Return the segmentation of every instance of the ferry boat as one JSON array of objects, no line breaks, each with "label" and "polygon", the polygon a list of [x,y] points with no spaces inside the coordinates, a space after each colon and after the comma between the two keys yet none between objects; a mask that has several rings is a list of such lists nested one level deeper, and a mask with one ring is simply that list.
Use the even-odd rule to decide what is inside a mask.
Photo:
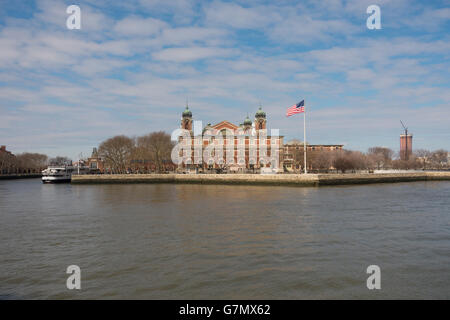
[{"label": "ferry boat", "polygon": [[78,169],[72,166],[49,166],[48,168],[42,171],[42,182],[45,183],[53,183],[66,182],[70,182],[72,174],[72,173]]}]

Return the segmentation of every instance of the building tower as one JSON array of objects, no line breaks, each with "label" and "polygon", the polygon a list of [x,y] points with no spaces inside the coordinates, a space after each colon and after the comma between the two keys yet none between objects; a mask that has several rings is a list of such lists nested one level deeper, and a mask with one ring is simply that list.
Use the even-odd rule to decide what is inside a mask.
[{"label": "building tower", "polygon": [[187,104],[185,109],[182,114],[181,124],[181,128],[187,130],[192,131],[192,113],[189,109]]},{"label": "building tower", "polygon": [[401,160],[405,160],[408,161],[412,153],[412,135],[407,133],[405,134],[401,134],[400,137],[400,156]]},{"label": "building tower", "polygon": [[247,117],[245,119],[243,123],[244,129],[244,131],[251,130],[252,124],[252,122],[248,116],[247,114]]},{"label": "building tower", "polygon": [[255,127],[256,131],[261,130],[265,130],[266,128],[266,113],[263,111],[261,105],[255,115]]},{"label": "building tower", "polygon": [[408,161],[412,152],[412,135],[408,133],[408,128],[404,125],[402,121],[400,121],[404,129],[405,133],[400,135],[400,159],[403,160]]}]

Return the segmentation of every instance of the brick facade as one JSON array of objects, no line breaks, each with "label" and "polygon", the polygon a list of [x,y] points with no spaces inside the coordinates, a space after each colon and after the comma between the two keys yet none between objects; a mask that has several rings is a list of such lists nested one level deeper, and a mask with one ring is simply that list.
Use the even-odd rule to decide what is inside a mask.
[{"label": "brick facade", "polygon": [[[214,169],[225,170],[231,172],[245,172],[249,170],[257,170],[263,168],[271,168],[279,171],[282,167],[282,156],[283,136],[268,136],[266,115],[260,107],[256,113],[253,122],[247,117],[241,125],[236,125],[228,121],[222,121],[214,125],[209,124],[202,128],[202,136],[195,138],[193,130],[193,119],[191,111],[187,107],[182,115],[180,128],[189,131],[191,139],[190,146],[188,142],[184,141],[185,147],[190,149],[183,164],[179,165],[179,169],[183,171],[189,171],[194,170],[197,172]],[[203,159],[203,154],[199,155],[195,147],[197,143],[201,143],[201,153],[214,142],[216,148],[220,148],[221,144],[223,151],[223,159],[222,163]],[[233,147],[231,152],[227,153],[228,142],[226,136],[228,134],[234,135],[231,143]],[[267,152],[265,158],[260,153],[260,147],[265,143]],[[218,134],[222,134],[223,139],[216,139]],[[201,159],[200,162],[195,159]],[[232,158],[229,158],[231,153]]]}]

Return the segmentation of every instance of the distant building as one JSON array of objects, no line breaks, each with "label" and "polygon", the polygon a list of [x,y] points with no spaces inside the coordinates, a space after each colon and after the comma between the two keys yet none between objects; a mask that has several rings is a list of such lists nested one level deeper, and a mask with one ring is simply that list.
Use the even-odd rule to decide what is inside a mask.
[{"label": "distant building", "polygon": [[[304,143],[297,140],[293,140],[283,145],[283,164],[286,171],[293,171],[302,169],[299,162],[303,162]],[[325,145],[317,144],[318,145],[306,143],[307,157],[311,158],[312,155],[316,155],[321,152],[336,152],[343,149],[343,144],[329,144]],[[308,171],[314,169],[312,161],[308,162],[307,158]]]},{"label": "distant building", "polygon": [[104,163],[103,159],[99,156],[97,149],[98,148],[93,148],[93,150],[91,156],[87,160],[85,164],[85,165],[89,167],[89,171],[92,173],[104,173],[105,170]]},{"label": "distant building", "polygon": [[5,155],[11,155],[11,156],[13,155],[10,151],[6,150],[6,146],[4,145],[3,144],[0,148],[0,154]]},{"label": "distant building", "polygon": [[410,157],[412,153],[412,135],[410,134],[401,134],[400,137],[400,158],[401,160],[405,160],[407,161]]},{"label": "distant building", "polygon": [[14,173],[15,169],[14,167],[15,157],[10,151],[6,150],[6,146],[2,145],[0,148],[0,174],[7,174]]}]

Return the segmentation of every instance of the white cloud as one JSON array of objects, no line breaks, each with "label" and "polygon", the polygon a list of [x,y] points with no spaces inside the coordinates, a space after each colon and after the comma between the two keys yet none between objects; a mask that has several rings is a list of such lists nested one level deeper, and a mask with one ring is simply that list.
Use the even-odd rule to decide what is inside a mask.
[{"label": "white cloud", "polygon": [[213,25],[226,26],[244,29],[252,29],[263,28],[275,22],[280,21],[281,17],[275,12],[266,7],[252,7],[246,8],[236,4],[215,1],[210,5],[205,8],[206,22]]},{"label": "white cloud", "polygon": [[313,43],[329,41],[329,42],[333,43],[336,35],[347,37],[358,32],[364,30],[362,26],[356,26],[349,22],[343,19],[338,20],[324,19],[316,19],[308,15],[292,13],[285,19],[273,27],[269,32],[270,37],[274,40],[289,43],[305,44],[309,45]]},{"label": "white cloud", "polygon": [[163,30],[161,37],[159,39],[160,43],[165,46],[170,45],[174,45],[178,46],[183,45],[197,43],[203,43],[213,45],[223,44],[225,40],[225,36],[227,35],[227,31],[220,29],[215,28],[195,27],[181,27],[177,28],[172,28]]},{"label": "white cloud", "polygon": [[132,62],[125,61],[118,59],[114,59],[104,58],[100,59],[96,58],[90,58],[88,59],[83,59],[80,64],[74,66],[73,70],[85,76],[94,76],[99,74],[104,73],[112,72],[118,69],[132,65]]},{"label": "white cloud", "polygon": [[137,16],[131,16],[123,19],[116,23],[113,30],[121,35],[134,36],[147,36],[156,35],[161,32],[162,29],[168,27],[167,23],[157,19],[151,18],[141,18]]},{"label": "white cloud", "polygon": [[[65,30],[65,7],[58,1],[37,2],[39,10],[30,20],[6,18],[0,31],[0,111],[3,120],[0,133],[5,143],[27,151],[45,142],[44,150],[73,150],[96,146],[103,138],[118,134],[142,134],[152,130],[172,130],[177,126],[185,100],[188,96],[195,117],[208,123],[225,119],[238,123],[249,113],[254,113],[260,101],[267,113],[270,127],[280,128],[285,135],[295,137],[300,133],[284,116],[285,109],[299,98],[307,98],[309,109],[310,140],[316,143],[334,143],[346,140],[363,147],[381,138],[386,146],[391,138],[396,148],[398,117],[404,116],[415,132],[432,136],[439,127],[448,126],[450,94],[448,88],[448,55],[450,43],[445,32],[419,35],[401,31],[408,36],[392,36],[388,28],[395,25],[385,21],[382,32],[376,36],[359,31],[365,27],[365,2],[351,1],[318,1],[269,3],[264,5],[262,1],[214,2],[210,4],[187,1],[135,1],[125,2],[84,1],[80,4],[85,22],[80,33]],[[407,4],[403,1],[382,1],[382,20],[408,11]],[[439,18],[438,29],[447,14],[445,10],[427,9],[408,17],[430,16]],[[120,19],[115,19],[105,5],[121,8]],[[51,114],[57,120],[49,126],[42,120]],[[434,140],[447,148],[445,137]],[[405,27],[405,21],[399,20],[397,26]],[[73,147],[64,149],[63,142],[67,142]],[[393,8],[402,8],[397,12],[387,12]]]},{"label": "white cloud", "polygon": [[138,0],[140,6],[149,13],[162,13],[166,15],[172,15],[172,23],[177,25],[182,24],[190,23],[196,15],[195,4],[196,6],[196,1],[188,0],[169,0],[171,1],[163,0]]},{"label": "white cloud", "polygon": [[185,48],[170,48],[159,51],[152,54],[153,58],[157,60],[169,61],[180,62],[185,62],[199,60],[207,58],[217,57],[221,57],[234,55],[238,51],[231,49],[224,48],[204,47],[189,47]]}]

